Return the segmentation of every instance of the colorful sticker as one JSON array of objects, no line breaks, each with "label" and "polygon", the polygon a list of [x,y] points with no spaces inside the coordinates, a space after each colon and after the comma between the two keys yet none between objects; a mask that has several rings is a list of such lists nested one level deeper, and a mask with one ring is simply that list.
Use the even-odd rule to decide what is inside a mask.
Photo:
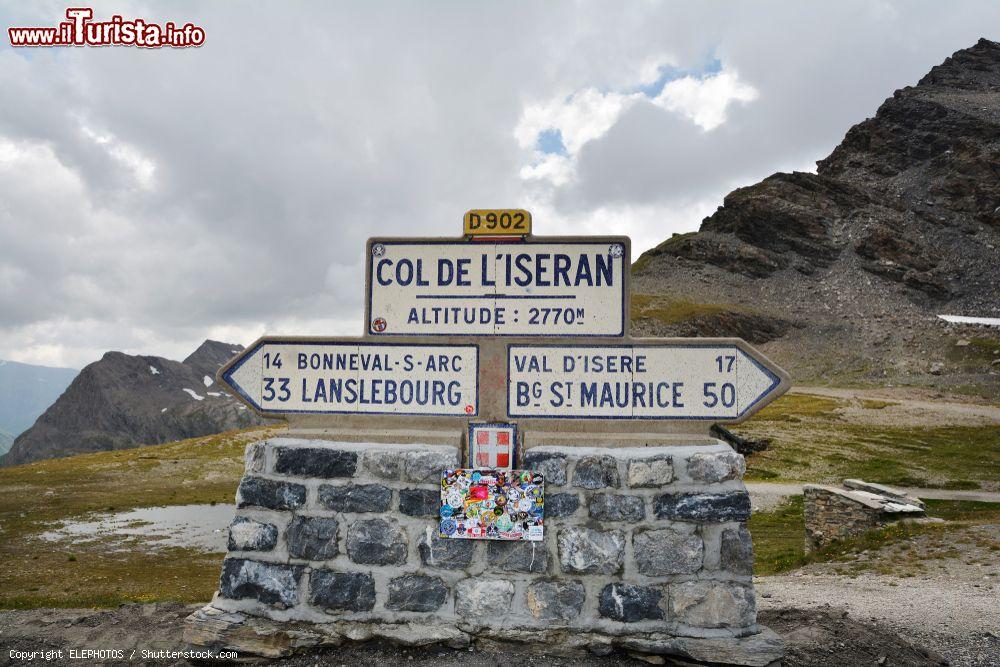
[{"label": "colorful sticker", "polygon": [[528,471],[503,471],[491,469],[458,469],[444,471],[442,475],[440,536],[460,539],[480,539],[541,541],[543,536],[544,510],[544,481],[541,475]]}]

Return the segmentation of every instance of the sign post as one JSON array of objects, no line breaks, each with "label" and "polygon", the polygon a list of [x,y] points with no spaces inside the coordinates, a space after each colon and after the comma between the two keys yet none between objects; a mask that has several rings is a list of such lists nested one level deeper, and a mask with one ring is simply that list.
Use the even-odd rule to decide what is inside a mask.
[{"label": "sign post", "polygon": [[555,237],[518,242],[479,243],[444,239],[371,239],[368,244],[366,280],[366,334],[371,336],[394,335],[423,336],[623,336],[626,332],[629,261],[629,240],[624,237]]},{"label": "sign post", "polygon": [[[250,651],[287,644],[286,622],[316,622],[308,635],[323,643],[342,643],[340,620],[377,638],[419,637],[468,645],[481,635],[494,642],[504,634],[547,647],[556,636],[582,652],[595,647],[672,655],[701,664],[772,664],[783,656],[780,638],[757,625],[751,574],[750,498],[742,482],[744,459],[709,433],[712,423],[739,423],[788,390],[789,376],[746,342],[735,338],[645,339],[629,335],[631,247],[627,237],[531,237],[527,211],[475,210],[466,214],[461,239],[372,238],[366,245],[364,335],[356,338],[263,337],[218,371],[218,380],[259,415],[288,419],[288,433],[249,445],[218,594],[190,619],[190,643]],[[476,546],[452,540],[513,541],[479,550],[482,567],[472,566]],[[281,620],[245,625],[246,615],[274,618],[278,607]]]}]

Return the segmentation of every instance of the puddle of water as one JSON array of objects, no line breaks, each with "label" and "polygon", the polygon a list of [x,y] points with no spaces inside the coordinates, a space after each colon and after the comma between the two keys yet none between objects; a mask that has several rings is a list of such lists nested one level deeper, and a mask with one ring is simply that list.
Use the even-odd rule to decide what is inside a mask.
[{"label": "puddle of water", "polygon": [[[91,515],[85,519],[64,521],[54,528],[42,534],[42,538],[51,541],[70,540],[88,542],[111,537],[138,538],[146,548],[154,549],[161,547],[188,547],[212,553],[226,552],[228,536],[227,528],[236,512],[233,504],[195,504],[189,505],[140,508],[122,512]],[[128,549],[129,545],[122,545],[121,550]]]}]

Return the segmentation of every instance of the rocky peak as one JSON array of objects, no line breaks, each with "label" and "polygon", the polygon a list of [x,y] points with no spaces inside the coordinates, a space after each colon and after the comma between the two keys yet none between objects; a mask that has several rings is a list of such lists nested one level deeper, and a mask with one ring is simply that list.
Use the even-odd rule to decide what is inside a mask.
[{"label": "rocky peak", "polygon": [[182,363],[186,366],[190,367],[203,378],[208,377],[214,379],[218,370],[237,354],[243,350],[243,346],[210,340],[206,340],[190,355]]},{"label": "rocky peak", "polygon": [[[935,316],[948,313],[997,317],[1000,313],[1000,127],[1000,44],[984,40],[954,54],[913,85],[898,90],[880,106],[874,116],[855,125],[828,157],[817,162],[817,173],[779,173],[729,194],[697,232],[673,237],[641,256],[633,268],[635,292],[660,301],[682,299],[692,318],[662,320],[636,313],[638,332],[659,335],[689,335],[691,322],[712,322],[711,334],[719,335],[718,323],[771,321],[774,333],[784,332],[765,347],[781,362],[808,377],[842,371],[846,365],[883,378],[889,371],[926,372],[928,356],[944,357],[946,335]],[[963,373],[974,364],[963,362]]]},{"label": "rocky peak", "polygon": [[8,465],[84,452],[126,448],[200,436],[262,423],[257,417],[215,384],[215,372],[243,347],[215,341],[207,341],[182,362],[152,356],[107,352],[100,360],[84,368],[61,397],[42,414],[32,427],[19,436],[1,463]]}]

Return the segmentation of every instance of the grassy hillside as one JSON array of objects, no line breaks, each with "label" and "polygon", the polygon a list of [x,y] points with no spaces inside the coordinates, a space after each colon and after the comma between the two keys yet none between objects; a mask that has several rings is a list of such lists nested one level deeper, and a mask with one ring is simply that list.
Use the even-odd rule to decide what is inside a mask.
[{"label": "grassy hillside", "polygon": [[837,482],[852,477],[894,485],[959,489],[1000,490],[1000,428],[994,423],[972,420],[959,413],[952,416],[943,404],[940,412],[931,412],[926,408],[908,409],[906,404],[890,400],[850,399],[792,393],[785,396],[763,410],[751,421],[734,430],[742,435],[771,439],[772,446],[766,451],[757,453],[748,459],[747,480],[779,481]]},{"label": "grassy hillside", "polygon": [[[145,507],[232,502],[243,469],[242,456],[246,442],[266,436],[266,430],[247,430],[157,446],[76,456],[0,469],[0,608],[110,606],[132,601],[207,602],[216,588],[222,556],[185,548],[150,548],[141,539],[112,536],[89,542],[45,541],[39,536],[64,519]],[[906,400],[839,398],[790,393],[738,429],[741,433],[772,439],[772,449],[748,457],[748,480],[836,482],[848,476],[895,484],[996,489],[1000,484],[1000,434],[994,423],[942,405],[940,411],[907,407]],[[808,559],[802,555],[802,497],[772,510],[756,514],[751,521],[759,573],[775,573],[820,559],[837,560],[866,547],[866,541],[841,545]],[[932,514],[952,519],[1000,521],[1000,509],[980,503],[969,507],[931,504]],[[910,537],[897,531],[866,539],[890,542]]]},{"label": "grassy hillside", "polygon": [[208,601],[216,587],[222,554],[206,554],[196,550],[175,548],[147,551],[107,540],[77,544],[45,541],[39,537],[58,520],[100,512],[155,506],[232,502],[242,469],[245,443],[263,436],[266,431],[248,430],[129,450],[106,452],[54,459],[0,470],[0,562],[4,565],[0,582],[0,608],[110,606],[130,601],[173,600],[187,602]]}]

